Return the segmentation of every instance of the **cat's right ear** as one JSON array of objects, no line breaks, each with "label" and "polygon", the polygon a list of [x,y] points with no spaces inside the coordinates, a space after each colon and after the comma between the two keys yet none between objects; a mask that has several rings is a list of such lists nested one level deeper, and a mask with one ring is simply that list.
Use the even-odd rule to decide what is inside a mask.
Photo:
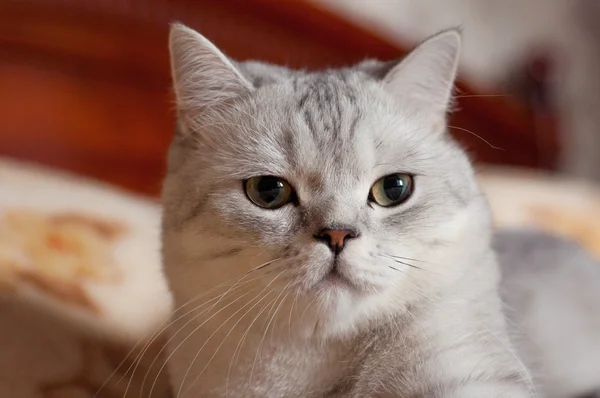
[{"label": "cat's right ear", "polygon": [[457,73],[461,44],[461,32],[457,29],[452,29],[440,33],[424,41],[394,67],[388,71],[383,80],[386,89],[406,104],[410,104],[421,109],[427,109],[438,115],[443,115],[447,110],[452,96],[452,92]]},{"label": "cat's right ear", "polygon": [[235,66],[218,48],[202,35],[182,24],[176,23],[171,25],[169,41],[171,66],[171,71],[178,112],[183,121],[193,119],[197,119],[207,112],[217,110],[235,98],[245,95],[253,90],[253,86],[239,71]]}]

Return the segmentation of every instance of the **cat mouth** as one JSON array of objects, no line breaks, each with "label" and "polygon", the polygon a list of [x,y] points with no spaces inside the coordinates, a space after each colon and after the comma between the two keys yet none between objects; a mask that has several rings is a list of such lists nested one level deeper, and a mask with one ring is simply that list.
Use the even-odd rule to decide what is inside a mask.
[{"label": "cat mouth", "polygon": [[322,280],[322,282],[333,287],[344,287],[348,288],[350,287],[354,287],[354,285],[350,279],[341,272],[340,267],[340,263],[338,258],[334,258],[331,264],[329,272],[326,274]]}]

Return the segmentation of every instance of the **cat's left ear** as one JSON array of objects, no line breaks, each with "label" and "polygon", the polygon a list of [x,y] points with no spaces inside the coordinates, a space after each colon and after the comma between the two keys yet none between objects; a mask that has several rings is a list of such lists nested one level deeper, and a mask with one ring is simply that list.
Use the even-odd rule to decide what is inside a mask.
[{"label": "cat's left ear", "polygon": [[385,88],[403,102],[417,106],[423,109],[428,109],[436,113],[445,114],[450,102],[457,72],[461,43],[460,30],[449,30],[440,33],[426,40],[417,47],[397,65],[390,70],[383,79]]}]

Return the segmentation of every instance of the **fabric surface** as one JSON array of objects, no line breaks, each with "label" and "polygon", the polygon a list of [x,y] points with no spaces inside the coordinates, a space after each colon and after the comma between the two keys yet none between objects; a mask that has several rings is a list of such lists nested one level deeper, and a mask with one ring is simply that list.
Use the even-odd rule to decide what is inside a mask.
[{"label": "fabric surface", "polygon": [[481,172],[480,181],[488,197],[497,227],[531,227],[574,239],[587,248],[600,261],[600,187],[584,181],[549,175],[542,172],[529,171],[516,168],[492,168]]},{"label": "fabric surface", "polygon": [[[39,167],[0,159],[0,326],[0,397],[23,398],[79,398],[168,397],[166,375],[160,350],[164,345],[164,336],[154,338],[164,325],[172,305],[160,267],[159,242],[160,207],[151,200],[132,196],[103,185]],[[600,257],[600,190],[584,183],[511,169],[488,169],[479,177],[488,195],[498,226],[520,226],[535,227],[574,238]]]},{"label": "fabric surface", "polygon": [[143,355],[146,340],[167,318],[172,304],[161,272],[158,240],[159,222],[159,206],[146,199],[137,198],[98,184],[36,167],[0,159],[0,326],[0,397],[27,398],[149,397],[154,383],[153,396],[166,397],[166,373],[164,369],[157,379],[157,372],[162,364],[160,358],[155,361],[163,344],[162,338],[157,338]]}]

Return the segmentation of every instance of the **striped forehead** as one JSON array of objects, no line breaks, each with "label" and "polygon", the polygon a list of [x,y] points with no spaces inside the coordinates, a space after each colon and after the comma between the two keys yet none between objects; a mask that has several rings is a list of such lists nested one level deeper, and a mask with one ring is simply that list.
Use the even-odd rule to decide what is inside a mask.
[{"label": "striped forehead", "polygon": [[289,145],[288,152],[290,156],[290,162],[293,167],[312,170],[313,175],[319,170],[327,168],[333,171],[349,173],[358,171],[356,161],[357,127],[362,116],[354,88],[346,82],[344,74],[338,75],[316,76],[308,79],[302,84],[294,84],[297,88],[296,95],[293,103],[296,125],[287,132],[284,138],[284,145]]}]

